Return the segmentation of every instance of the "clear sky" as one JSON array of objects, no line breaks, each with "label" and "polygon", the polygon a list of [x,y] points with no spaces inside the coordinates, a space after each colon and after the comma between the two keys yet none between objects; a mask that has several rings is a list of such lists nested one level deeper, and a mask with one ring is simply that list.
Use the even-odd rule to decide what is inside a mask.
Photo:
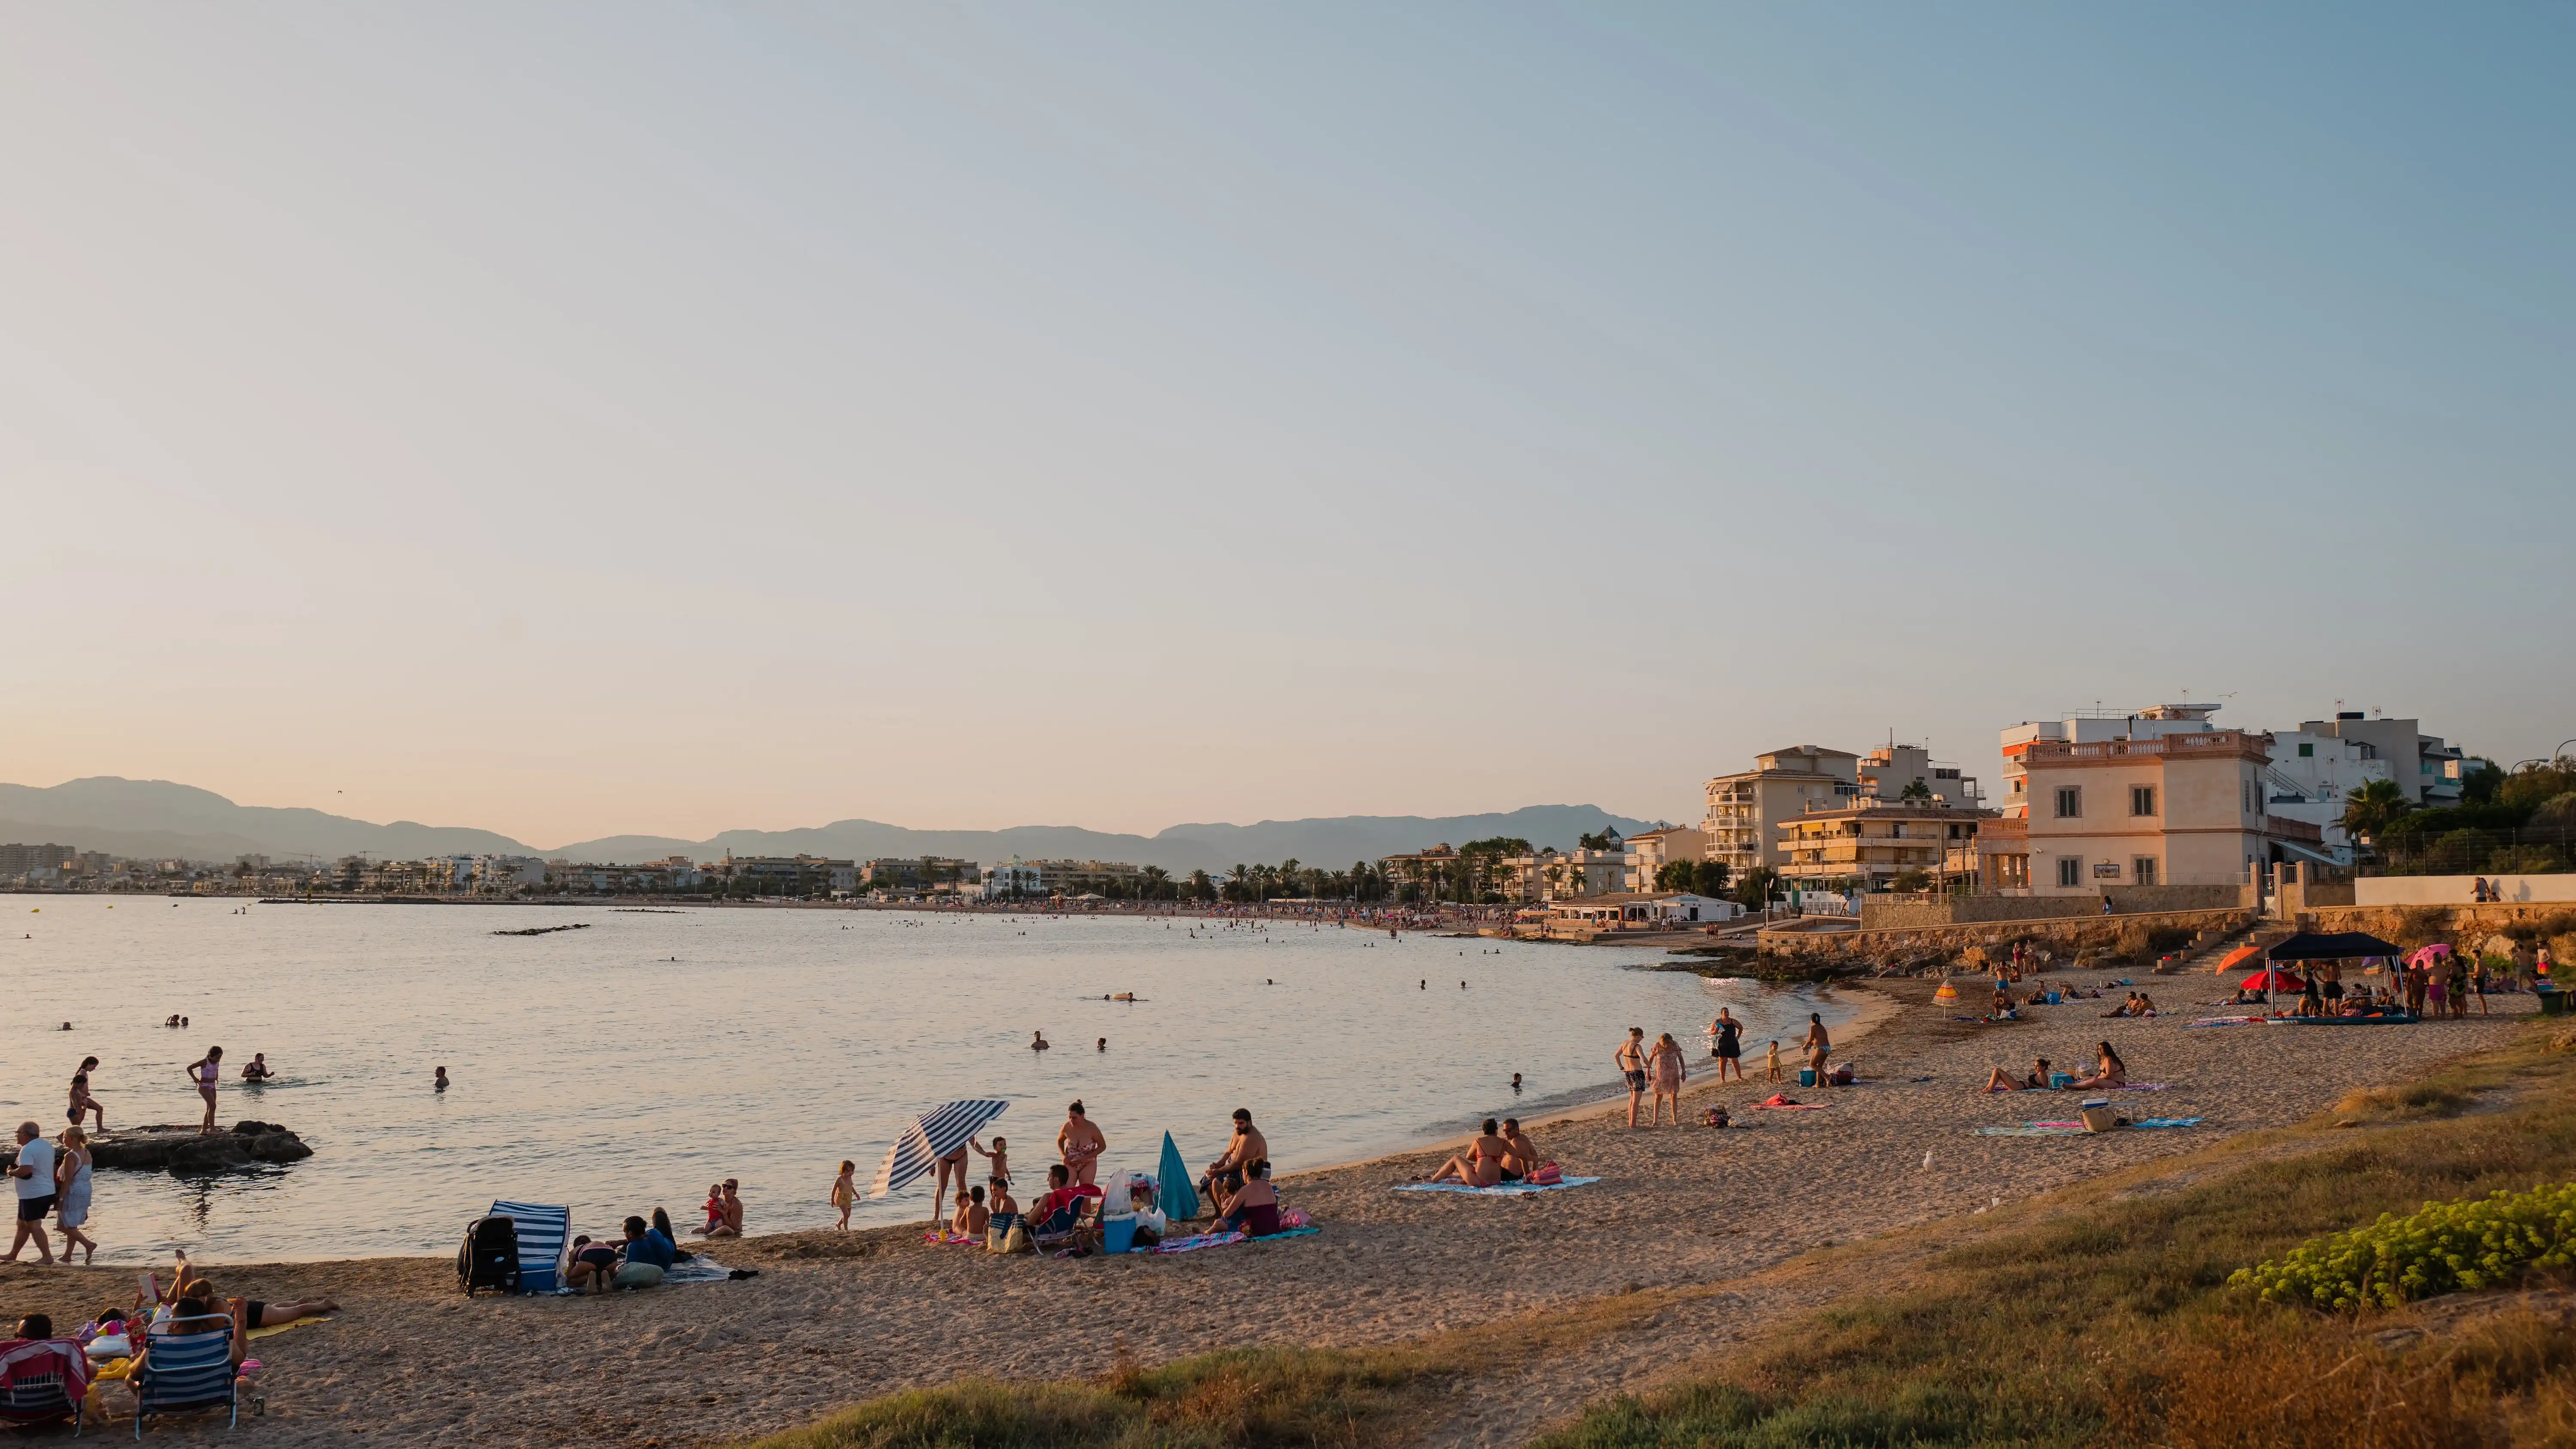
[{"label": "clear sky", "polygon": [[532,843],[868,818],[951,828],[1469,811],[1557,801],[1696,820],[1701,780],[1776,745],[1920,739],[1994,781],[1997,727],[2078,707],[2226,697],[2222,720],[2260,728],[2380,706],[2510,763],[2576,733],[2569,541],[2576,536],[2576,8],[2546,5],[939,6],[440,4],[4,5],[0,22],[0,780],[172,777],[252,802],[500,829]]}]

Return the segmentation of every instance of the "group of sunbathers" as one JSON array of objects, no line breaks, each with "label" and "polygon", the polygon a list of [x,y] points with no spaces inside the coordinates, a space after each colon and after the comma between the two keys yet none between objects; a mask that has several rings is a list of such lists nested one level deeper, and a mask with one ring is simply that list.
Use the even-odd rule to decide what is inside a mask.
[{"label": "group of sunbathers", "polygon": [[2157,1009],[2151,999],[2143,992],[2131,991],[2125,1001],[2119,1006],[2101,1014],[2104,1019],[2117,1018],[2150,1018],[2157,1015]]},{"label": "group of sunbathers", "polygon": [[[2053,1068],[2048,1058],[2035,1058],[2033,1069],[2025,1075],[2015,1077],[1999,1066],[1990,1069],[1989,1079],[1979,1090],[1984,1093],[2055,1089]],[[2075,1090],[2122,1086],[2127,1082],[2125,1064],[2108,1041],[2098,1043],[2097,1073],[2086,1077],[2070,1079],[2062,1089]]]},{"label": "group of sunbathers", "polygon": [[640,1216],[629,1216],[622,1221],[623,1241],[613,1245],[579,1234],[573,1239],[570,1264],[566,1273],[567,1286],[577,1291],[599,1294],[613,1289],[638,1289],[660,1285],[669,1269],[693,1256],[677,1247],[667,1214],[657,1206],[650,1221]]},{"label": "group of sunbathers", "polygon": [[1489,1117],[1481,1125],[1481,1133],[1461,1156],[1453,1156],[1442,1168],[1424,1181],[1432,1183],[1455,1181],[1475,1188],[1523,1181],[1543,1165],[1536,1146],[1522,1130],[1517,1118],[1506,1118],[1499,1124]]}]

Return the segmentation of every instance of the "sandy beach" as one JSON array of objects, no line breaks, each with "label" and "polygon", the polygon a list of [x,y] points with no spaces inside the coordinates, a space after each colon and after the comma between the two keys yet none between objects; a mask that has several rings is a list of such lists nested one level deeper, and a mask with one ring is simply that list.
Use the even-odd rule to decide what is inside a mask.
[{"label": "sandy beach", "polygon": [[[1838,1035],[1836,1060],[1857,1065],[1863,1085],[1818,1093],[1788,1088],[1819,1111],[1760,1111],[1763,1041],[1746,1044],[1752,1082],[1718,1087],[1705,1059],[1694,1058],[1690,1107],[1725,1103],[1746,1127],[1628,1130],[1623,1099],[1538,1126],[1539,1146],[1593,1186],[1508,1200],[1391,1192],[1444,1159],[1448,1146],[1293,1176],[1280,1194],[1327,1225],[1320,1236],[1179,1255],[1054,1261],[923,1246],[918,1228],[759,1236],[715,1251],[726,1266],[760,1270],[756,1279],[594,1299],[461,1299],[449,1260],[413,1257],[278,1265],[206,1265],[223,1291],[276,1300],[330,1294],[346,1305],[338,1318],[261,1341],[269,1408],[258,1441],[280,1447],[344,1442],[350,1433],[417,1443],[695,1445],[788,1427],[868,1395],[975,1373],[1023,1379],[1099,1373],[1124,1351],[1152,1361],[1239,1343],[1379,1344],[1551,1312],[1623,1292],[1744,1287],[1740,1295],[1701,1293],[1654,1330],[1674,1355],[1810,1298],[1758,1278],[1806,1250],[1980,1211],[2007,1212],[2052,1189],[2244,1131],[2283,1126],[2326,1109],[2351,1088],[2399,1081],[2440,1060],[2495,1044],[2534,1008],[2530,996],[2492,998],[2493,1018],[2397,1027],[2188,1028],[2225,990],[2208,976],[2141,982],[2170,1013],[2149,1022],[2099,1019],[2121,997],[2029,1009],[2023,1022],[1984,1026],[1954,1019],[1983,1008],[1971,981],[1959,1006],[1933,1004],[1929,980],[1845,988],[1867,1009]],[[1991,1064],[2023,1071],[2035,1054],[2080,1071],[2107,1037],[2151,1092],[2113,1093],[2128,1116],[2203,1117],[2199,1128],[2075,1137],[1981,1137],[1974,1128],[2074,1116],[2072,1094],[1977,1094]],[[1624,1363],[1570,1363],[1517,1394],[1511,1412],[1445,1426],[1439,1443],[1510,1443],[1623,1383]],[[131,1293],[131,1270],[42,1268],[0,1266],[0,1307],[74,1323]],[[204,1437],[221,1421],[156,1422],[153,1437]],[[1234,1101],[1195,1103],[1212,1145]],[[1703,1054],[1696,1023],[1671,1023],[1676,1038]],[[2073,973],[2051,979],[2106,984],[2113,973]],[[1113,1145],[1139,1126],[1106,1121]],[[1276,1144],[1296,1125],[1266,1122]]]}]

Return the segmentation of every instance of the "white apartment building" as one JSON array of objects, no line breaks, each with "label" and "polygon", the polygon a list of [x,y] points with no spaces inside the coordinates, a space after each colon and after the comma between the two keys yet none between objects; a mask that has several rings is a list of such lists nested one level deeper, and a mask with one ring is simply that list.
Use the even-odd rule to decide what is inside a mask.
[{"label": "white apartment building", "polygon": [[1706,808],[1702,830],[1709,838],[1705,857],[1727,863],[1731,879],[1740,880],[1757,865],[1777,869],[1782,860],[1776,832],[1782,822],[1812,809],[1831,809],[1850,804],[1862,794],[1857,755],[1816,745],[1799,745],[1758,754],[1754,770],[1712,779],[1705,786]]},{"label": "white apartment building", "polygon": [[2409,718],[2368,719],[2359,711],[2344,711],[2329,720],[2302,723],[2301,735],[2347,741],[2365,748],[2366,757],[2385,761],[2391,778],[2407,793],[2412,803],[2426,808],[2457,804],[2461,800],[2467,763],[2462,749],[2438,737],[2420,733],[2420,720]]},{"label": "white apartment building", "polygon": [[1667,827],[1660,829],[1641,831],[1626,839],[1625,890],[1631,892],[1651,892],[1656,890],[1656,877],[1666,863],[1677,860],[1697,861],[1706,858],[1710,837],[1705,831],[1683,827]]},{"label": "white apartment building", "polygon": [[1043,872],[1038,865],[1015,860],[991,868],[984,873],[980,895],[986,900],[1037,897],[1046,895]]},{"label": "white apartment building", "polygon": [[1873,750],[1859,760],[1855,770],[1863,798],[1873,798],[1890,803],[1905,799],[1907,790],[1920,787],[1916,798],[1936,805],[1962,809],[1981,809],[1984,800],[1978,778],[1964,775],[1960,767],[1933,761],[1926,746],[1890,744]]},{"label": "white apartment building", "polygon": [[2300,731],[2275,735],[2265,781],[2270,815],[2304,821],[2319,828],[2323,845],[2339,862],[2350,863],[2351,843],[2341,821],[2350,794],[2371,782],[2397,778],[2391,766],[2368,741],[2314,733],[2303,727]]}]

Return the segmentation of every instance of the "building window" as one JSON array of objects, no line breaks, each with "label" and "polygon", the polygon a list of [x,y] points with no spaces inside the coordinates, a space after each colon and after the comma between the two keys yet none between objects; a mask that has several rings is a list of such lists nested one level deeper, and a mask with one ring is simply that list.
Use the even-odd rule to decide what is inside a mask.
[{"label": "building window", "polygon": [[2302,758],[2311,758],[2314,754],[2314,746],[2312,742],[2304,742],[2298,745],[2298,756]]},{"label": "building window", "polygon": [[2156,884],[2157,861],[2151,857],[2138,857],[2133,859],[2133,868],[2135,883],[2141,886],[2152,886]]},{"label": "building window", "polygon": [[2080,818],[2080,787],[2059,787],[2055,793],[2055,817],[2060,818]]},{"label": "building window", "polygon": [[2156,815],[2155,800],[2155,788],[2150,786],[2134,786],[2131,790],[2131,812],[2133,816],[2149,817]]},{"label": "building window", "polygon": [[2080,860],[2069,857],[2058,859],[2058,883],[2060,887],[2072,888],[2082,885],[2081,866]]}]

